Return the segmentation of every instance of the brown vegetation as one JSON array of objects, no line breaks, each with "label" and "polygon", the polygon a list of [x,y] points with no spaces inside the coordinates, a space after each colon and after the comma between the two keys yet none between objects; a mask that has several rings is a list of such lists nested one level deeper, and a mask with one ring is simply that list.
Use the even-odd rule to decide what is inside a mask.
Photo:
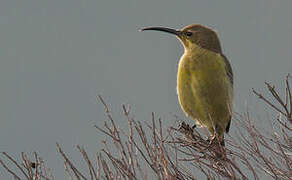
[{"label": "brown vegetation", "polygon": [[[276,88],[269,83],[265,83],[270,96],[265,96],[253,89],[253,93],[275,111],[276,123],[269,132],[260,131],[253,123],[252,119],[248,111],[242,114],[238,113],[234,113],[233,118],[233,126],[236,130],[232,136],[227,135],[225,142],[225,147],[208,142],[201,135],[196,128],[192,128],[183,122],[179,128],[171,127],[164,129],[162,124],[161,119],[156,119],[153,112],[151,124],[136,121],[130,113],[130,108],[122,106],[123,113],[128,122],[128,128],[127,133],[117,127],[108,106],[100,96],[99,100],[103,103],[108,120],[104,122],[104,127],[94,126],[98,131],[107,137],[108,141],[103,141],[104,147],[101,151],[97,153],[95,159],[90,159],[86,151],[82,147],[76,146],[88,170],[82,173],[74,164],[64,152],[58,143],[57,148],[64,161],[64,166],[68,179],[153,179],[267,179],[292,179],[292,115],[291,76],[288,75],[285,80],[285,90],[284,97],[281,98]],[[23,152],[21,156],[23,162],[19,162],[3,151],[0,163],[4,169],[16,179],[54,179],[53,176],[45,165],[43,160],[35,153],[34,160],[30,160]],[[273,97],[270,101],[268,97]]]}]

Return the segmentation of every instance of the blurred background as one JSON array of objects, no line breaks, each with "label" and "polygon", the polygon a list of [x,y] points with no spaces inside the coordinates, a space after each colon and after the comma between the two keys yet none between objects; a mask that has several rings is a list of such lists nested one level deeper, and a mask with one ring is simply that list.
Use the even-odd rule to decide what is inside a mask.
[{"label": "blurred background", "polygon": [[[61,157],[57,153],[55,143],[59,142],[65,150],[76,162],[80,161],[80,155],[74,146],[80,144],[93,154],[102,148],[101,140],[105,137],[98,135],[93,125],[102,126],[106,119],[103,106],[97,101],[96,96],[101,95],[112,109],[114,116],[121,128],[127,128],[126,119],[122,117],[121,104],[130,104],[136,121],[149,122],[151,118],[151,112],[155,112],[157,117],[161,117],[165,126],[170,126],[175,120],[175,115],[189,123],[193,123],[183,114],[178,104],[176,93],[176,73],[178,60],[184,51],[176,37],[164,33],[154,32],[139,32],[137,29],[148,26],[161,26],[180,28],[188,24],[197,23],[209,26],[217,31],[225,54],[229,59],[233,68],[235,81],[235,99],[234,106],[236,112],[245,112],[247,108],[258,118],[254,122],[263,128],[269,128],[264,121],[269,115],[268,109],[251,94],[251,88],[263,90],[265,80],[281,86],[285,77],[292,69],[292,15],[291,11],[292,0],[249,0],[241,1],[223,0],[219,1],[205,0],[188,1],[166,0],[123,0],[119,1],[85,0],[1,0],[0,6],[0,151],[5,151],[17,158],[21,151],[29,153],[35,151],[46,160],[47,165],[52,168],[56,179],[64,179],[64,171]],[[11,179],[1,166],[0,171],[1,179]],[[233,132],[231,124],[231,136]]]}]

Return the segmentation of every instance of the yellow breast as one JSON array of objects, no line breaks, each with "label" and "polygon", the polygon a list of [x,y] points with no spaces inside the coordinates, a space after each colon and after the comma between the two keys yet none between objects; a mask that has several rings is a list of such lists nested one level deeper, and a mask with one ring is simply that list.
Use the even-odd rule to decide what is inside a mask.
[{"label": "yellow breast", "polygon": [[179,64],[177,78],[177,90],[179,102],[183,111],[199,125],[206,126],[212,135],[215,124],[225,129],[229,121],[230,113],[230,105],[232,101],[233,92],[231,83],[229,82],[225,66],[225,64],[221,55],[204,49],[186,52],[181,58]]}]

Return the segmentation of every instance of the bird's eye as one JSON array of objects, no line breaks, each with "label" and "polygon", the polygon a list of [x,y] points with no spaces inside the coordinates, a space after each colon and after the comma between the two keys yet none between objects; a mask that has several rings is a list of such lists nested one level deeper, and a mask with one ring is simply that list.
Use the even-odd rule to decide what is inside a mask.
[{"label": "bird's eye", "polygon": [[186,33],[185,31],[186,36],[190,37],[191,35],[192,37],[192,32],[187,31]]}]

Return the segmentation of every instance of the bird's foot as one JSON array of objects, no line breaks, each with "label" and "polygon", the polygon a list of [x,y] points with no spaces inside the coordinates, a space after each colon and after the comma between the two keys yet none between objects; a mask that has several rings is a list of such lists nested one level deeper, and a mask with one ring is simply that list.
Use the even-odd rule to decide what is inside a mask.
[{"label": "bird's foot", "polygon": [[214,137],[208,137],[208,139],[206,140],[209,144],[209,147],[214,145],[218,144],[216,138]]},{"label": "bird's foot", "polygon": [[193,132],[193,131],[196,127],[196,125],[193,125],[191,128],[190,125],[185,123],[186,122],[181,122],[178,128],[179,131],[182,132],[188,131],[189,132]]},{"label": "bird's foot", "polygon": [[216,158],[223,159],[224,159],[225,156],[226,158],[226,154],[225,150],[226,151],[224,147],[224,140],[220,142],[216,136],[212,136],[214,137],[210,137],[205,141],[209,142],[209,144],[207,148],[205,148],[211,150],[214,154]]},{"label": "bird's foot", "polygon": [[224,139],[220,141],[216,136],[215,134],[214,136],[208,137],[209,138],[205,141],[209,142],[209,145],[219,145],[223,147],[225,146]]},{"label": "bird's foot", "polygon": [[178,128],[178,131],[182,133],[189,139],[194,139],[194,134],[193,136],[194,130],[196,127],[196,125],[195,125],[191,127],[189,126],[191,125],[184,123],[186,122],[182,122],[182,124],[181,122]]}]

